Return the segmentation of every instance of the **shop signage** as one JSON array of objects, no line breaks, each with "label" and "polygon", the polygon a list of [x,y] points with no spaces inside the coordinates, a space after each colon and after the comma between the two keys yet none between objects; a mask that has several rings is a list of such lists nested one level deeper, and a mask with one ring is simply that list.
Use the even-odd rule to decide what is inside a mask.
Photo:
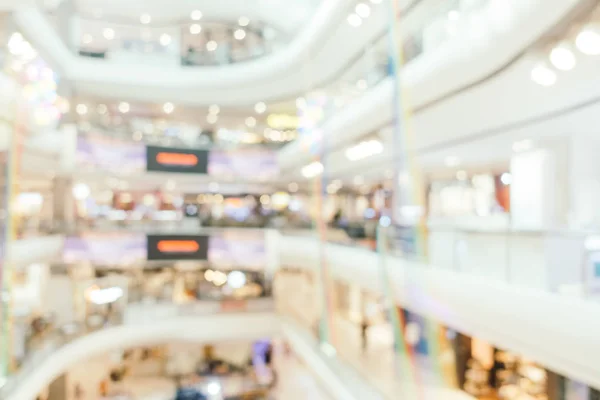
[{"label": "shop signage", "polygon": [[197,235],[147,235],[147,260],[207,260],[208,254],[209,237]]},{"label": "shop signage", "polygon": [[209,152],[205,150],[179,149],[151,146],[147,146],[146,154],[147,170],[155,172],[193,173],[200,174],[206,174],[208,170],[208,156]]}]

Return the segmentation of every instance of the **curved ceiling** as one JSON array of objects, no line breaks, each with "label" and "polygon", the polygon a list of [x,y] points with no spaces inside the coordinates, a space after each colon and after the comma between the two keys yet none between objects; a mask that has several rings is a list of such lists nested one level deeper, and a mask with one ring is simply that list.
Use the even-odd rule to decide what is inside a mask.
[{"label": "curved ceiling", "polygon": [[[165,8],[165,2],[160,0],[130,0],[126,1],[116,0],[72,0],[74,8],[81,14],[103,20],[119,19],[123,22],[129,21],[133,24],[139,24],[139,19],[142,14],[149,14],[152,18],[152,25],[176,24],[185,21],[189,22],[192,11],[199,10],[202,14],[202,20],[237,21],[241,17],[246,17],[252,20],[259,20],[267,23],[282,31],[293,33],[297,31],[303,23],[309,20],[319,4],[321,0],[229,0],[225,1],[203,0],[183,0],[171,1]],[[66,0],[57,0],[50,8],[54,8]]]},{"label": "curved ceiling", "polygon": [[[411,108],[415,110],[412,119],[412,130],[415,134],[415,146],[419,154],[431,153],[436,149],[458,144],[475,133],[544,112],[573,97],[547,97],[548,88],[544,88],[530,81],[530,71],[536,59],[522,54],[572,12],[588,1],[574,1],[552,0],[538,3],[538,7],[518,9],[509,31],[497,31],[479,43],[460,37],[434,52],[425,55],[405,68],[402,78],[410,93]],[[327,164],[338,172],[358,173],[368,164],[389,160],[390,154],[384,154],[361,162],[349,163],[343,154],[343,147],[354,142],[366,134],[391,126],[393,119],[393,98],[394,82],[389,78],[325,122],[322,129],[328,133],[328,147],[336,149]],[[299,178],[299,167],[309,163],[313,156],[301,151],[301,144],[297,140],[280,150],[279,159],[282,167],[294,172],[294,177]],[[391,140],[391,128],[381,131],[384,140]],[[501,158],[510,154],[510,145],[503,154],[495,154]],[[434,163],[444,165],[444,157],[437,157]]]},{"label": "curved ceiling", "polygon": [[22,370],[22,375],[16,375],[20,382],[7,394],[2,393],[3,400],[32,400],[57,377],[73,366],[95,355],[103,354],[111,350],[143,345],[148,345],[173,341],[211,342],[233,340],[255,340],[273,336],[279,333],[281,329],[278,317],[273,313],[245,313],[241,314],[200,315],[193,317],[180,317],[170,318],[162,323],[153,322],[125,325],[104,329],[77,339],[51,352],[51,356],[36,361],[35,368]]},{"label": "curved ceiling", "polygon": [[357,49],[365,49],[373,38],[380,34],[387,18],[384,5],[375,7],[372,14],[358,30],[346,23],[346,17],[352,4],[342,0],[331,0],[322,3],[311,18],[288,46],[268,56],[240,64],[216,67],[188,68],[174,66],[146,65],[142,60],[137,64],[121,64],[98,60],[85,59],[74,55],[56,34],[46,17],[38,9],[31,7],[19,7],[15,13],[16,23],[25,35],[64,78],[73,82],[77,92],[113,98],[161,102],[170,101],[182,104],[205,105],[216,103],[226,106],[247,105],[262,101],[275,101],[302,93],[339,74],[339,70],[356,58]]}]

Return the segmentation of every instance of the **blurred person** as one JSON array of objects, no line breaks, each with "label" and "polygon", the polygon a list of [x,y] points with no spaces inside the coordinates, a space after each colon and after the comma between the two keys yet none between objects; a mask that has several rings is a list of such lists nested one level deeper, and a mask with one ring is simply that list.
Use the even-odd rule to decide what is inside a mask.
[{"label": "blurred person", "polygon": [[82,388],[80,383],[76,383],[74,389],[74,399],[77,400],[82,400],[84,397],[84,392]]},{"label": "blurred person", "polygon": [[368,335],[369,323],[367,319],[368,318],[363,317],[360,328],[361,330],[361,347],[363,351],[363,352],[367,350],[368,344]]}]

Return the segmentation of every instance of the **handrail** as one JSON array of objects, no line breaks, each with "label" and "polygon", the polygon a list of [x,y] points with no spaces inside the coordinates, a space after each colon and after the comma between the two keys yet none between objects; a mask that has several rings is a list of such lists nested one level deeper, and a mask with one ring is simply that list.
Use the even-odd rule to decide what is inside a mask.
[{"label": "handrail", "polygon": [[[164,313],[157,315],[154,310],[155,303],[146,304],[138,303],[131,304],[120,313],[114,315],[100,324],[91,324],[89,320],[75,321],[56,328],[44,334],[42,342],[36,350],[30,350],[21,366],[14,374],[9,376],[4,385],[0,387],[0,398],[6,399],[9,395],[21,382],[25,380],[30,372],[36,369],[38,365],[47,360],[58,350],[64,346],[86,335],[98,332],[105,328],[110,328],[128,325],[139,322],[139,320],[131,321],[126,312],[135,306],[142,306],[142,312],[146,313],[144,320],[156,321],[158,319],[204,315],[211,315],[227,313],[234,314],[241,310],[237,309],[228,310],[219,306],[224,302],[204,301],[178,305],[171,303],[174,307],[172,314]],[[255,302],[251,300],[245,302],[250,305],[244,309],[244,313],[261,313],[274,310],[273,302],[261,299]],[[253,302],[258,306],[252,307]]]}]

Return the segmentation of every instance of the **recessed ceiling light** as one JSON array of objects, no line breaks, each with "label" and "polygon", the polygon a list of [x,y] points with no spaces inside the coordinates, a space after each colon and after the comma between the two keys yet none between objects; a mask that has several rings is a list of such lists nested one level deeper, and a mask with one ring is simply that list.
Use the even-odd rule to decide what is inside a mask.
[{"label": "recessed ceiling light", "polygon": [[254,108],[256,113],[261,114],[262,114],[266,111],[267,107],[265,103],[263,102],[257,102]]},{"label": "recessed ceiling light", "polygon": [[167,46],[172,42],[172,38],[168,33],[167,35],[166,33],[161,35],[159,40],[162,46]]},{"label": "recessed ceiling light", "polygon": [[577,62],[576,56],[568,44],[562,44],[552,49],[550,56],[550,60],[553,66],[558,69],[563,71],[567,71],[572,70],[576,66]]},{"label": "recessed ceiling light", "polygon": [[130,111],[130,107],[129,103],[125,102],[120,102],[118,106],[118,110],[122,113],[127,113]]},{"label": "recessed ceiling light", "polygon": [[107,111],[107,106],[104,104],[99,104],[98,106],[97,104],[96,110],[98,113],[98,114],[102,115],[106,113]]},{"label": "recessed ceiling light", "polygon": [[206,45],[207,50],[212,52],[216,50],[218,46],[217,42],[213,40],[209,41],[208,41]]},{"label": "recessed ceiling light", "polygon": [[293,182],[289,184],[288,187],[289,192],[294,193],[298,191],[298,184],[294,182]]},{"label": "recessed ceiling light", "polygon": [[88,107],[84,104],[79,104],[76,106],[76,110],[77,114],[82,115],[83,115],[87,114],[88,110]]},{"label": "recessed ceiling light", "polygon": [[363,18],[368,18],[371,12],[371,9],[368,4],[362,3],[358,3],[355,8],[355,11],[357,15]]},{"label": "recessed ceiling light", "polygon": [[375,4],[379,4],[383,1],[381,0],[370,0],[371,3]]},{"label": "recessed ceiling light", "polygon": [[174,111],[175,107],[174,107],[173,103],[168,102],[163,105],[163,109],[165,113],[170,114]]},{"label": "recessed ceiling light", "polygon": [[140,16],[140,22],[143,24],[148,24],[152,21],[152,17],[149,14],[145,13]]},{"label": "recessed ceiling light", "polygon": [[247,117],[245,121],[246,125],[251,128],[255,127],[257,122],[255,118],[253,117]]},{"label": "recessed ceiling light", "polygon": [[347,19],[348,22],[351,26],[356,27],[360,26],[362,23],[362,18],[358,15],[353,13],[348,16]]},{"label": "recessed ceiling light", "polygon": [[191,12],[191,19],[195,21],[199,21],[203,16],[203,13],[199,10],[195,10]]},{"label": "recessed ceiling light", "polygon": [[600,55],[600,29],[594,25],[585,27],[577,36],[575,43],[578,49],[583,53],[587,55]]},{"label": "recessed ceiling light", "polygon": [[200,24],[192,24],[189,29],[190,33],[195,35],[200,33],[202,30],[202,28]]},{"label": "recessed ceiling light", "polygon": [[506,186],[510,185],[512,182],[512,177],[511,173],[506,172],[501,175],[500,179],[503,185],[504,184]]},{"label": "recessed ceiling light", "polygon": [[105,39],[109,40],[113,40],[115,37],[115,33],[114,29],[110,28],[105,28],[103,31],[103,35]]},{"label": "recessed ceiling light", "polygon": [[207,122],[211,124],[215,124],[218,120],[218,115],[216,114],[209,114],[207,117]]},{"label": "recessed ceiling light", "polygon": [[530,75],[532,80],[539,85],[548,87],[554,85],[557,80],[557,75],[555,71],[548,67],[545,63],[541,63],[533,68]]},{"label": "recessed ceiling light", "polygon": [[218,114],[220,111],[220,107],[218,105],[214,104],[209,107],[209,113],[212,114]]},{"label": "recessed ceiling light", "polygon": [[87,33],[82,36],[82,41],[84,44],[88,44],[92,43],[93,39],[92,35]]},{"label": "recessed ceiling light", "polygon": [[248,26],[250,22],[250,19],[247,17],[243,16],[238,19],[238,24],[243,27]]},{"label": "recessed ceiling light", "polygon": [[245,30],[240,28],[240,29],[235,30],[234,35],[235,39],[239,40],[243,40],[246,36],[246,32]]}]

